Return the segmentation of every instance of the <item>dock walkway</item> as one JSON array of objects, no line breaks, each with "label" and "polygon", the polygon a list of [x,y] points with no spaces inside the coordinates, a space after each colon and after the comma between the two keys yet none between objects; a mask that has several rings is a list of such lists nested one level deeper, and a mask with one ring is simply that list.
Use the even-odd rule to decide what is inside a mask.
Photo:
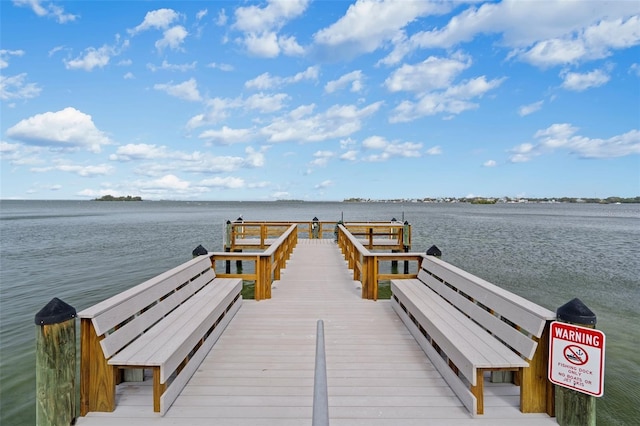
[{"label": "dock walkway", "polygon": [[334,426],[349,425],[388,426],[407,425],[549,425],[557,423],[545,414],[520,414],[518,386],[485,383],[485,415],[473,417],[461,403],[432,365],[387,301],[362,300],[359,283],[354,281],[334,240],[306,240],[300,239],[279,281],[274,282],[271,300],[259,301],[245,300],[242,307],[165,416],[161,417],[150,409],[151,393],[150,381],[119,385],[116,410],[112,413],[90,413],[76,422],[82,426],[125,424],[132,426],[153,425],[271,425],[276,426],[311,425],[317,319],[324,320],[330,424]]}]

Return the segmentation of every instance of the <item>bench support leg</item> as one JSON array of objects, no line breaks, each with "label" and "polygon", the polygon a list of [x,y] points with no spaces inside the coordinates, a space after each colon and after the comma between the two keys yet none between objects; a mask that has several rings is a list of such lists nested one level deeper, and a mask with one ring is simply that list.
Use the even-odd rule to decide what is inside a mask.
[{"label": "bench support leg", "polygon": [[554,413],[554,398],[553,387],[548,380],[548,357],[549,327],[548,324],[539,340],[537,348],[532,360],[529,361],[529,367],[521,370],[520,375],[520,406],[523,413],[546,413],[553,417]]},{"label": "bench support leg", "polygon": [[80,395],[81,401],[80,406],[81,416],[85,416],[89,412],[93,411],[106,412],[111,412],[115,410],[115,392],[117,373],[118,369],[116,367],[109,365],[104,357],[100,342],[101,339],[97,336],[90,319],[82,319],[81,324],[81,363],[80,386]]},{"label": "bench support leg", "polygon": [[153,406],[154,412],[160,412],[160,398],[166,389],[166,383],[160,383],[160,367],[153,367]]},{"label": "bench support leg", "polygon": [[471,393],[476,397],[477,401],[477,414],[484,414],[484,400],[483,396],[484,374],[484,370],[480,369],[476,369],[476,385],[470,387]]}]

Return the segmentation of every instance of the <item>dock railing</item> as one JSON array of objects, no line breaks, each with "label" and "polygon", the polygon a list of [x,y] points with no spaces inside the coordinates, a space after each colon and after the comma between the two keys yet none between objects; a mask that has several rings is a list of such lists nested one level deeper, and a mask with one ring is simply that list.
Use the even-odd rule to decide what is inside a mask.
[{"label": "dock railing", "polygon": [[[378,285],[380,281],[384,280],[410,278],[416,278],[423,259],[423,255],[419,253],[388,253],[372,252],[361,243],[357,237],[353,234],[343,225],[338,225],[337,242],[348,264],[349,269],[353,270],[353,279],[362,283],[362,299],[378,300]],[[397,262],[399,261],[405,262],[404,273],[380,273],[380,262]],[[412,269],[416,272],[409,272],[408,262],[416,262],[418,266]]]},{"label": "dock railing", "polygon": [[[410,225],[406,222],[352,222],[348,223],[319,221],[314,219],[308,222],[260,222],[228,221],[225,228],[224,251],[209,253],[216,275],[225,278],[238,278],[255,282],[254,296],[255,300],[271,299],[271,284],[280,278],[280,272],[284,267],[299,238],[320,239],[335,239],[353,272],[354,280],[362,282],[362,297],[366,299],[378,300],[378,283],[385,280],[407,278],[416,278],[423,256],[418,253],[410,253],[411,237]],[[404,262],[404,273],[398,273],[397,268],[398,262]],[[248,273],[242,271],[244,262],[250,262]],[[232,261],[236,262],[236,272],[232,274],[230,265]],[[389,263],[392,268],[380,267]],[[417,266],[409,268],[410,261]],[[223,261],[227,268],[219,266]]]},{"label": "dock railing", "polygon": [[288,222],[256,221],[238,221],[234,222],[227,221],[224,232],[224,250],[231,252],[241,251],[250,249],[257,250],[263,250],[267,248],[293,224],[297,225],[298,238],[321,239],[336,239],[337,225],[343,225],[370,250],[379,249],[398,251],[406,251],[411,245],[411,225],[406,222],[351,222],[345,223],[333,221],[310,221]]},{"label": "dock railing", "polygon": [[[298,237],[297,224],[290,224],[285,231],[280,233],[278,238],[266,247],[265,251],[255,252],[209,252],[208,254],[217,277],[226,278],[239,278],[255,282],[254,293],[255,300],[271,299],[271,284],[276,280],[280,280],[280,274],[297,243]],[[219,262],[254,262],[253,272],[247,273],[238,272],[232,273],[226,268],[217,267]],[[266,226],[260,228],[261,241],[268,234]]]}]

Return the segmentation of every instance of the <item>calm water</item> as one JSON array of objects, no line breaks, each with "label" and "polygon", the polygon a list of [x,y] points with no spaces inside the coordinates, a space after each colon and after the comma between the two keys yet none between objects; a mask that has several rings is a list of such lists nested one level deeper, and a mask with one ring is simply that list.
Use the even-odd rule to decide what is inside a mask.
[{"label": "calm water", "polygon": [[414,251],[423,251],[435,243],[443,252],[443,259],[553,310],[575,297],[579,298],[597,314],[599,328],[607,335],[605,378],[605,396],[598,400],[597,411],[599,425],[635,425],[640,417],[640,333],[638,329],[638,301],[640,297],[640,205],[523,205],[400,204],[204,202],[154,202],[132,203],[76,201],[1,201],[0,209],[0,425],[30,425],[35,423],[35,334],[34,315],[55,296],[80,310],[190,259],[192,250],[200,243],[210,250],[221,250],[223,223],[243,215],[245,220],[309,220],[315,216],[322,220],[371,221],[387,221],[394,217],[408,220],[412,225]]}]

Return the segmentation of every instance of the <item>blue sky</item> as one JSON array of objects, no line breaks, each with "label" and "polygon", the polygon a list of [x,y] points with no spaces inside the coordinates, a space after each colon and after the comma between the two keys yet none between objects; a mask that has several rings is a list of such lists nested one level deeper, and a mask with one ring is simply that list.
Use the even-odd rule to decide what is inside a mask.
[{"label": "blue sky", "polygon": [[85,1],[1,0],[0,5],[1,199],[90,199],[104,195],[140,195],[143,199],[252,200],[340,200],[354,196],[374,199],[477,196],[578,197],[636,196],[640,194],[640,1],[419,1],[401,0],[315,1],[303,0],[227,2],[215,1]]}]

